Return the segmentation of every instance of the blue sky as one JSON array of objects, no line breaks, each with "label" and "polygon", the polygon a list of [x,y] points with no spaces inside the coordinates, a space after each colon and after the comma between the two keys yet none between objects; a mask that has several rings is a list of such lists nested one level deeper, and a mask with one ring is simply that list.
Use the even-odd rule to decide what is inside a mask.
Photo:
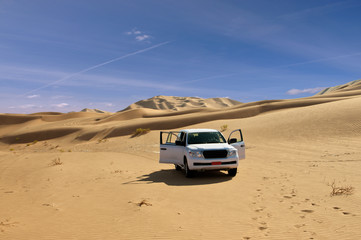
[{"label": "blue sky", "polygon": [[272,99],[284,99],[310,96],[322,88],[341,84],[361,78],[361,2],[357,0],[334,1],[316,0],[192,0],[154,0],[88,1],[0,0],[0,113],[28,113],[46,111],[78,111],[84,108],[97,108],[114,112],[122,109],[134,102],[158,95],[213,97],[227,97],[244,102]]}]

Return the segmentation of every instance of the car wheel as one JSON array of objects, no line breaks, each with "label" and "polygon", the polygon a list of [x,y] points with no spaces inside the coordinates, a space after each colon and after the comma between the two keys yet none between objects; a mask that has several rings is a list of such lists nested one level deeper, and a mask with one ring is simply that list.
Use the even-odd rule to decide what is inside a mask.
[{"label": "car wheel", "polygon": [[182,169],[181,166],[180,166],[176,164],[175,163],[175,168],[178,172],[179,171]]},{"label": "car wheel", "polygon": [[229,169],[228,171],[228,175],[233,177],[236,176],[237,172],[237,168],[232,168],[234,169]]},{"label": "car wheel", "polygon": [[194,175],[194,171],[190,170],[188,166],[187,160],[185,158],[184,162],[185,176],[188,178],[192,178]]}]

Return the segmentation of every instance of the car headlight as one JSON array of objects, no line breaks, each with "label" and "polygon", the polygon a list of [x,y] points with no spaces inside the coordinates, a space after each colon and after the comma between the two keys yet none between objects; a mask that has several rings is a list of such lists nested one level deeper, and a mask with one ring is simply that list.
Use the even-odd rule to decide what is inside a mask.
[{"label": "car headlight", "polygon": [[189,153],[189,154],[191,157],[202,158],[202,153],[199,151],[194,151],[190,150]]},{"label": "car headlight", "polygon": [[228,150],[227,158],[228,157],[232,157],[237,155],[237,150],[231,149],[232,150]]}]

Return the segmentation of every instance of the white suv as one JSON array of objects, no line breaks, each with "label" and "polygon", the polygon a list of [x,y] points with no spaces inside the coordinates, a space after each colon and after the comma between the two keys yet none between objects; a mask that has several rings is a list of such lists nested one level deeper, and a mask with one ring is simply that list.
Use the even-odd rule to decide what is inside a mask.
[{"label": "white suv", "polygon": [[160,152],[159,163],[169,163],[174,164],[176,169],[179,170],[184,169],[186,177],[192,177],[196,171],[215,170],[228,170],[228,174],[231,176],[235,176],[237,172],[238,160],[245,158],[245,145],[243,139],[242,131],[239,129],[232,131],[227,141],[225,139],[221,132],[211,129],[187,129],[177,132],[173,131],[169,132],[160,132]]}]

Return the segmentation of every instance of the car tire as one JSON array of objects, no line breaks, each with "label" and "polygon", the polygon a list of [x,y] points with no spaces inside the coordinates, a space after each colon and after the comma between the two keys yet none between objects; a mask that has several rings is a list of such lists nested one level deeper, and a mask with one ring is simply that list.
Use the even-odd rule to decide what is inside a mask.
[{"label": "car tire", "polygon": [[188,166],[187,159],[184,159],[184,163],[185,175],[187,178],[191,178],[194,177],[194,171],[190,170]]},{"label": "car tire", "polygon": [[237,168],[232,168],[234,169],[229,169],[228,171],[228,175],[233,177],[236,176],[237,172]]},{"label": "car tire", "polygon": [[176,164],[175,165],[175,170],[179,171],[182,170],[181,166],[180,166]]}]

